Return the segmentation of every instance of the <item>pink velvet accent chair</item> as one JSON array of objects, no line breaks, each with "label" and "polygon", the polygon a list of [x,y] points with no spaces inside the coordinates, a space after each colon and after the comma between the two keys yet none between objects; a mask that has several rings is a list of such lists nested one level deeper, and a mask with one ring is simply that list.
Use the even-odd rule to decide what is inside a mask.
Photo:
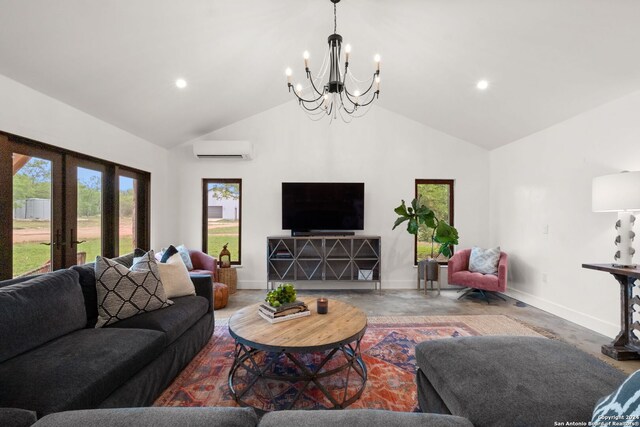
[{"label": "pink velvet accent chair", "polygon": [[191,250],[190,248],[189,252],[190,258],[193,265],[193,270],[189,272],[192,274],[210,274],[214,282],[217,282],[217,259],[201,251],[197,250]]},{"label": "pink velvet accent chair", "polygon": [[498,275],[477,273],[468,271],[471,249],[465,249],[456,252],[448,262],[448,283],[451,285],[458,285],[468,288],[465,293],[458,298],[462,298],[474,292],[478,293],[489,302],[488,295],[494,296],[503,300],[506,300],[496,292],[506,292],[507,283],[508,257],[506,253],[501,252],[498,265]]}]

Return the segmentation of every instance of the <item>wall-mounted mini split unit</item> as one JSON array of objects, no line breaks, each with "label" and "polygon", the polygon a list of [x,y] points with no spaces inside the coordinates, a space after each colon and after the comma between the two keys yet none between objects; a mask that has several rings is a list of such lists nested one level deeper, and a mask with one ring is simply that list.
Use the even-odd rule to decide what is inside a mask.
[{"label": "wall-mounted mini split unit", "polygon": [[253,144],[249,141],[223,141],[219,140],[213,141],[202,140],[193,142],[193,152],[196,157],[200,159],[238,159],[249,160],[253,158]]}]

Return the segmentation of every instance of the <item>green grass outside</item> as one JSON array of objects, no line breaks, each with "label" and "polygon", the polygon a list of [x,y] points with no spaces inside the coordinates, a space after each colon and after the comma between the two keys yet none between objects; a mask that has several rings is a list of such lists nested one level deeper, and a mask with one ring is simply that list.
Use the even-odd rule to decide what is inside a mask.
[{"label": "green grass outside", "polygon": [[36,242],[30,242],[28,243],[18,243],[13,246],[13,276],[16,277],[42,266],[50,259],[50,247]]},{"label": "green grass outside", "polygon": [[[86,252],[86,262],[89,263],[94,262],[96,257],[101,254],[101,239],[90,239],[83,243],[78,246],[78,252]],[[119,241],[119,254],[124,255],[133,252],[133,247],[132,236],[120,236]]]},{"label": "green grass outside", "polygon": [[133,244],[133,241],[132,236],[120,236],[119,239],[119,256],[125,255],[133,252],[135,248]]},{"label": "green grass outside", "polygon": [[100,255],[101,251],[101,239],[89,239],[84,243],[77,245],[77,252],[86,252],[86,263],[90,263],[95,261],[96,256]]},{"label": "green grass outside", "polygon": [[222,249],[224,244],[228,243],[227,247],[231,254],[231,261],[238,261],[238,257],[239,251],[238,244],[239,240],[237,235],[233,236],[218,236],[210,234],[208,238],[208,246],[207,246],[209,255],[210,255],[218,259],[220,252]]},{"label": "green grass outside", "polygon": [[231,254],[231,262],[238,262],[239,248],[239,237],[238,239],[239,228],[236,221],[228,220],[222,220],[220,221],[216,221],[216,224],[225,223],[234,223],[235,225],[226,227],[214,228],[210,228],[208,231],[208,242],[207,246],[209,255],[218,258],[224,244],[228,244],[227,248]]},{"label": "green grass outside", "polygon": [[211,229],[209,229],[209,235],[222,234],[237,234],[238,232],[238,226],[230,226],[228,227],[223,227]]},{"label": "green grass outside", "polygon": [[[417,260],[423,260],[429,258],[431,254],[431,244],[427,242],[418,242],[417,249]],[[439,248],[439,244],[435,243],[434,246],[434,254],[436,254]],[[447,259],[442,255],[438,257],[438,260],[446,261]]]},{"label": "green grass outside", "polygon": [[[36,242],[29,242],[27,243],[18,243],[13,246],[13,276],[15,277],[40,267],[50,260],[50,247]],[[86,252],[86,263],[94,262],[96,257],[101,251],[101,239],[90,239],[78,246],[78,251],[82,252]],[[120,240],[121,253],[126,254],[132,252],[132,236],[122,236]]]}]

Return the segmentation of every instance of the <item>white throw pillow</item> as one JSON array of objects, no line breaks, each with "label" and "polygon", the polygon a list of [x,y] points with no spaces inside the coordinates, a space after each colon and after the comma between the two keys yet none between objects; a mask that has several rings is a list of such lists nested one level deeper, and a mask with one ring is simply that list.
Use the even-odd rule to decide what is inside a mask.
[{"label": "white throw pillow", "polygon": [[161,279],[168,298],[172,298],[191,295],[195,295],[195,288],[190,278],[189,273],[179,253],[176,253],[168,259],[166,263],[157,263]]},{"label": "white throw pillow", "polygon": [[473,247],[471,251],[469,262],[469,271],[485,274],[491,274],[498,275],[498,265],[500,257],[500,247],[497,247],[489,249],[484,249],[477,247]]}]

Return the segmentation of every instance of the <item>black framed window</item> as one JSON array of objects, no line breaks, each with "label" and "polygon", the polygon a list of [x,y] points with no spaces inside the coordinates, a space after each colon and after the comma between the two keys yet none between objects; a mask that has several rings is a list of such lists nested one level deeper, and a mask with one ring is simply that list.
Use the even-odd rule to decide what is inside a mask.
[{"label": "black framed window", "polygon": [[117,219],[116,238],[118,255],[123,255],[131,252],[136,248],[144,248],[149,245],[150,237],[149,233],[150,221],[150,175],[120,166],[116,168],[115,175],[117,210],[114,214]]},{"label": "black framed window", "polygon": [[217,179],[203,179],[202,189],[203,199],[203,220],[202,231],[203,251],[214,257],[218,257],[225,243],[231,254],[231,263],[235,265],[241,264],[242,196],[242,180],[237,178],[231,179],[225,178]]},{"label": "black framed window", "polygon": [[[445,221],[452,226],[454,225],[454,180],[446,179],[415,179],[415,196],[421,204],[425,205],[435,212],[437,218]],[[430,257],[433,249],[433,254],[437,253],[438,247],[438,243],[432,241],[432,237],[433,229],[428,228],[426,225],[421,225],[418,234],[415,239],[414,250],[414,264],[421,260]],[[445,264],[449,259],[441,255],[437,258],[440,263]]]}]

